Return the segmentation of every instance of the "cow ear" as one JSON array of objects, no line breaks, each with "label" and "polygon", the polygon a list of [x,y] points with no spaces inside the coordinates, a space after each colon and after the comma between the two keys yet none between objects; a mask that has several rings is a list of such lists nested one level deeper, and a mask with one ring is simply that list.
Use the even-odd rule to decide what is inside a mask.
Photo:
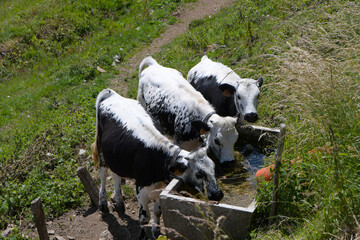
[{"label": "cow ear", "polygon": [[236,90],[237,89],[233,86],[229,84],[225,83],[220,85],[219,84],[219,88],[226,97],[229,97],[233,95]]},{"label": "cow ear", "polygon": [[257,85],[259,89],[262,85],[263,83],[263,78],[260,76],[257,80]]},{"label": "cow ear", "polygon": [[191,125],[192,129],[199,133],[201,134],[199,135],[207,134],[210,130],[210,128],[208,124],[201,121],[195,121],[191,122]]},{"label": "cow ear", "polygon": [[169,165],[168,170],[176,176],[180,176],[181,175],[185,172],[188,167],[188,161],[182,158],[183,157],[178,157],[174,162],[172,165]]}]

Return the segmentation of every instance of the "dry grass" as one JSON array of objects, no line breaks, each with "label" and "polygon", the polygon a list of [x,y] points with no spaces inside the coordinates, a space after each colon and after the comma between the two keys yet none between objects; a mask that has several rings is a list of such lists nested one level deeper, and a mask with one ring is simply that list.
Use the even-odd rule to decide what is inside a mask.
[{"label": "dry grass", "polygon": [[[360,87],[357,81],[360,79],[359,69],[360,65],[360,23],[353,21],[354,18],[360,20],[360,5],[353,3],[347,3],[343,5],[330,5],[326,8],[321,8],[318,13],[319,18],[324,18],[323,24],[308,22],[304,25],[299,25],[294,20],[287,23],[296,30],[298,37],[295,43],[287,43],[288,51],[276,57],[282,64],[274,76],[281,80],[275,83],[271,87],[277,90],[278,99],[284,99],[274,104],[273,108],[278,109],[279,113],[285,117],[284,121],[289,122],[292,118],[300,117],[300,121],[296,121],[297,128],[309,124],[321,134],[328,130],[329,124],[339,128],[337,120],[347,119],[357,125],[355,115],[359,116],[360,101]],[[319,136],[318,134],[309,136],[309,132],[305,133],[300,131],[299,139],[306,141]],[[328,14],[323,9],[337,9],[336,13]],[[336,112],[340,115],[334,116]],[[345,125],[350,124],[343,121]]]},{"label": "dry grass", "polygon": [[[291,170],[290,174],[297,174],[297,184],[301,183],[301,194],[309,196],[302,200],[307,206],[311,206],[312,210],[308,212],[304,211],[303,219],[309,218],[313,220],[304,225],[313,230],[303,228],[298,235],[296,231],[289,233],[297,238],[304,234],[309,237],[316,239],[320,236],[326,238],[355,239],[357,226],[352,215],[359,217],[359,201],[355,200],[359,192],[358,177],[359,165],[356,160],[360,159],[359,145],[360,141],[360,83],[360,5],[353,2],[337,3],[330,1],[328,4],[314,10],[315,21],[302,21],[304,17],[301,12],[296,16],[286,21],[283,25],[289,25],[295,35],[290,39],[297,39],[292,42],[286,42],[286,46],[281,49],[282,54],[271,56],[282,64],[274,74],[278,82],[267,85],[274,90],[274,98],[281,100],[273,103],[272,108],[280,116],[282,121],[287,123],[289,131],[286,149],[288,157],[302,156],[301,169]],[[289,187],[296,187],[284,182]],[[299,26],[298,22],[305,23]]]}]

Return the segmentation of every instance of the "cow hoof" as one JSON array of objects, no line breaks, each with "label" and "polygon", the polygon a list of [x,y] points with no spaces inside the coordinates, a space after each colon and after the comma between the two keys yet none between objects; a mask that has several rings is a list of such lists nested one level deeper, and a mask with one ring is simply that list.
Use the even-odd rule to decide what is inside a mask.
[{"label": "cow hoof", "polygon": [[108,208],[107,204],[99,204],[99,205],[98,209],[103,213],[108,213],[109,212],[109,208]]},{"label": "cow hoof", "polygon": [[160,230],[160,226],[156,225],[158,226],[152,226],[152,235],[153,239],[157,239],[160,235],[161,234]]},{"label": "cow hoof", "polygon": [[141,240],[147,240],[147,238],[145,230],[141,227],[140,235],[139,235],[138,239]]},{"label": "cow hoof", "polygon": [[124,203],[118,203],[120,204],[115,204],[115,206],[114,210],[119,214],[124,214],[125,212],[125,207]]},{"label": "cow hoof", "polygon": [[221,168],[225,169],[229,168],[233,168],[235,166],[236,162],[235,160],[231,161],[227,161],[220,164],[221,166]]},{"label": "cow hoof", "polygon": [[139,221],[141,225],[144,225],[149,223],[150,219],[149,217],[142,215],[139,217]]},{"label": "cow hoof", "polygon": [[125,178],[121,178],[121,185],[125,185],[126,183],[126,179]]}]

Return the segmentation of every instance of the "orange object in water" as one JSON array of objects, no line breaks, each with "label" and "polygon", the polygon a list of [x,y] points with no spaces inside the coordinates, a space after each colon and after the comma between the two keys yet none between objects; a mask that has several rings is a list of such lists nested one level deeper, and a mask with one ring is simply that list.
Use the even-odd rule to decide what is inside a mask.
[{"label": "orange object in water", "polygon": [[256,177],[258,182],[260,182],[264,180],[267,181],[271,181],[273,176],[274,166],[274,164],[271,165],[258,170],[256,173]]}]

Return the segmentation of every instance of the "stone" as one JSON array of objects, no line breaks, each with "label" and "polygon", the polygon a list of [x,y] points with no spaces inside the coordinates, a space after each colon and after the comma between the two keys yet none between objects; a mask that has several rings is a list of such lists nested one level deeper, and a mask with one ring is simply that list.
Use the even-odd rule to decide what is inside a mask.
[{"label": "stone", "polygon": [[98,66],[97,69],[100,73],[106,73],[106,70],[105,70]]},{"label": "stone", "polygon": [[3,231],[1,235],[3,236],[1,237],[8,237],[6,236],[10,235],[11,231],[15,228],[15,226],[11,224],[9,224],[7,228]]},{"label": "stone", "polygon": [[79,155],[81,156],[85,154],[86,152],[86,150],[82,149],[79,150]]},{"label": "stone", "polygon": [[65,238],[61,236],[56,236],[55,235],[54,240],[65,240]]},{"label": "stone", "polygon": [[107,230],[103,231],[100,235],[101,238],[110,239],[112,239],[112,236],[110,232],[108,231],[110,230]]}]

